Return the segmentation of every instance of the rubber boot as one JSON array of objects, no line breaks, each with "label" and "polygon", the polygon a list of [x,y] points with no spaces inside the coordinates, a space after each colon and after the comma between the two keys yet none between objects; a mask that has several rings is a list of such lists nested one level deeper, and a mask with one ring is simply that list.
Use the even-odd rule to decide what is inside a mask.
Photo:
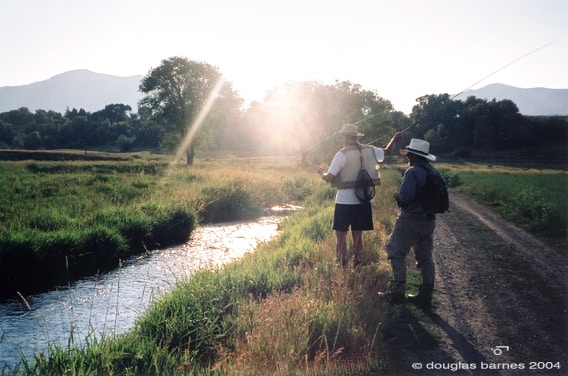
[{"label": "rubber boot", "polygon": [[405,303],[405,293],[406,281],[392,281],[389,285],[386,292],[379,292],[380,299],[385,302],[392,305],[400,305]]},{"label": "rubber boot", "polygon": [[419,291],[418,295],[414,296],[409,296],[408,301],[416,306],[421,309],[426,310],[430,310],[432,307],[433,284],[424,284],[419,287]]}]

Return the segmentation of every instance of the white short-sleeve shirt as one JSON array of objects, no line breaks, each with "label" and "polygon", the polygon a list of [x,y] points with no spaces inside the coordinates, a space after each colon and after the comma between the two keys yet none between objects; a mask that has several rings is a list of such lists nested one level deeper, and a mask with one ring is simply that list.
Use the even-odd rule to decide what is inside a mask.
[{"label": "white short-sleeve shirt", "polygon": [[[361,203],[356,196],[354,188],[350,188],[346,189],[337,189],[336,200],[336,204],[346,204],[348,205],[359,204]],[[332,174],[335,176],[337,176],[345,166],[347,157],[343,152],[339,151],[334,157],[328,169],[328,173]],[[385,156],[384,149],[373,146],[370,146],[374,149],[375,156],[378,162],[383,162]]]}]

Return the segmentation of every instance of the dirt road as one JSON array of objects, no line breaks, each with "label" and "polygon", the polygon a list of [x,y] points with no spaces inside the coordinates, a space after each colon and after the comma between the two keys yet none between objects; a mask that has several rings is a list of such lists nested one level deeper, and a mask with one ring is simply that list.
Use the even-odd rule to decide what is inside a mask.
[{"label": "dirt road", "polygon": [[451,212],[438,216],[435,234],[435,256],[437,267],[437,282],[435,294],[436,307],[429,316],[433,320],[428,329],[435,333],[440,345],[432,351],[409,350],[403,366],[413,374],[461,375],[568,375],[568,334],[567,329],[568,307],[568,259],[559,252],[520,229],[501,219],[492,210],[477,203],[463,193],[451,192]]}]

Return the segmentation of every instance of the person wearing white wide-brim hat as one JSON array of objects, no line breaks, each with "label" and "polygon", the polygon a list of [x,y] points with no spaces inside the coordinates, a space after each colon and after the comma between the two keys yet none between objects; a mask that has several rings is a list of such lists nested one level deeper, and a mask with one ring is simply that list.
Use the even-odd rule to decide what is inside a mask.
[{"label": "person wearing white wide-brim hat", "polygon": [[358,127],[357,125],[348,124],[344,124],[346,125],[343,125],[341,130],[338,133],[338,134],[346,136],[360,137],[364,136],[364,134],[359,132]]},{"label": "person wearing white wide-brim hat", "polygon": [[433,258],[433,234],[435,227],[435,214],[425,211],[420,202],[419,193],[426,182],[427,174],[440,174],[429,162],[437,160],[435,156],[430,153],[430,145],[427,141],[419,139],[411,139],[410,144],[400,150],[400,154],[407,156],[409,167],[405,172],[399,191],[393,195],[400,208],[400,212],[386,246],[387,256],[390,262],[393,274],[393,279],[387,291],[378,293],[390,304],[403,304],[406,299],[405,295],[406,279],[406,259],[411,249],[413,249],[417,266],[421,271],[422,282],[418,296],[409,296],[409,301],[424,309],[430,309],[433,291],[435,271],[435,266]]},{"label": "person wearing white wide-brim hat", "polygon": [[406,156],[410,153],[427,159],[430,161],[435,161],[436,157],[429,153],[430,144],[426,141],[419,139],[411,139],[410,144],[405,147],[405,148],[400,150],[400,154]]},{"label": "person wearing white wide-brim hat", "polygon": [[396,133],[386,147],[380,148],[370,145],[359,144],[359,138],[365,135],[359,131],[357,125],[347,124],[337,133],[341,135],[343,147],[335,155],[327,170],[321,167],[318,170],[323,180],[337,188],[335,203],[333,226],[336,236],[336,254],[338,262],[344,267],[348,264],[347,243],[347,235],[350,228],[353,240],[351,257],[355,266],[360,264],[364,246],[361,232],[373,230],[371,201],[363,202],[357,197],[355,190],[355,179],[361,168],[365,168],[370,174],[375,184],[379,184],[378,163],[383,161],[385,156],[390,154],[395,142],[401,138],[401,133]]}]

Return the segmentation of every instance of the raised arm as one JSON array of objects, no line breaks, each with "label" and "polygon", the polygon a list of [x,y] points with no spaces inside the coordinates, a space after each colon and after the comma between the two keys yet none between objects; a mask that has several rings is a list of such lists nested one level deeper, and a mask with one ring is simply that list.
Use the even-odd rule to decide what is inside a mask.
[{"label": "raised arm", "polygon": [[383,148],[385,155],[390,155],[393,147],[394,147],[395,143],[402,138],[402,132],[396,132],[392,138],[389,142],[386,147]]}]

